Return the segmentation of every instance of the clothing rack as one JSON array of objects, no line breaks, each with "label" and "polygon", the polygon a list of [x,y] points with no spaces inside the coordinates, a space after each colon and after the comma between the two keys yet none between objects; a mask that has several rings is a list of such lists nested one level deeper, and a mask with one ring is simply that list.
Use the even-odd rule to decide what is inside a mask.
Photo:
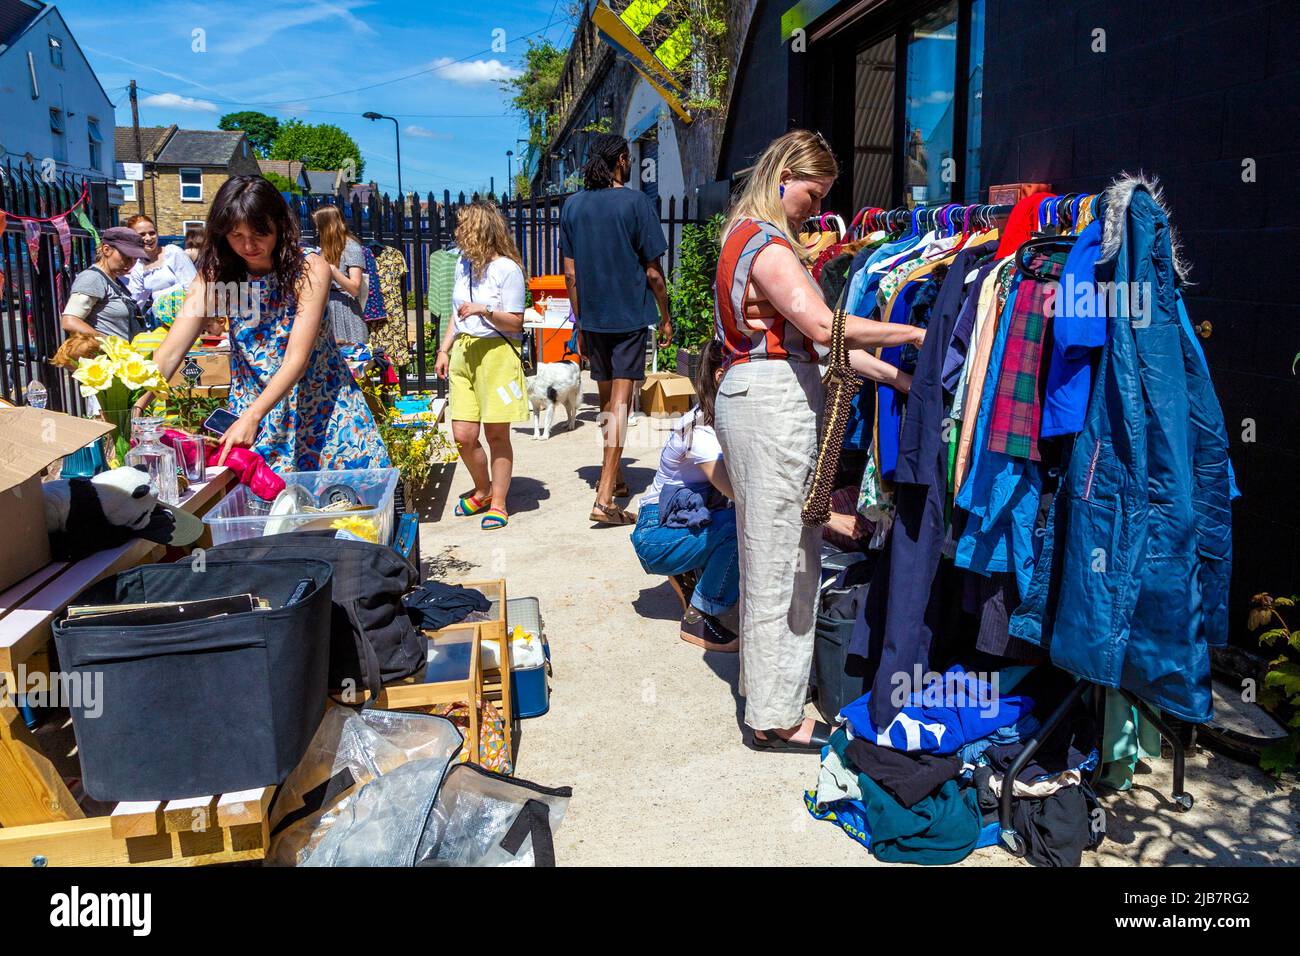
[{"label": "clothing rack", "polygon": [[[1025,742],[1024,748],[1003,776],[1002,792],[999,798],[999,838],[1004,848],[1017,857],[1024,857],[1027,847],[1025,839],[1014,827],[1012,813],[1014,782],[1023,768],[1090,689],[1096,689],[1095,706],[1098,717],[1099,734],[1104,733],[1104,693],[1108,688],[1080,678],[1044,723]],[[1119,689],[1119,693],[1151,723],[1172,748],[1173,770],[1172,800],[1177,811],[1186,812],[1192,809],[1195,798],[1184,788],[1186,746],[1175,730],[1148,704],[1127,690]],[[1104,762],[1100,756],[1088,782],[1094,787],[1102,772]]]}]

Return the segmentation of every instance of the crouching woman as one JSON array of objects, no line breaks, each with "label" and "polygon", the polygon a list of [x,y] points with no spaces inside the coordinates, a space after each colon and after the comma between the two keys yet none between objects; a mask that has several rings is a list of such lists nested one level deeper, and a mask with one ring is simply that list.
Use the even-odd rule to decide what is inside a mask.
[{"label": "crouching woman", "polygon": [[714,429],[714,403],[722,372],[722,345],[716,339],[705,348],[695,385],[698,404],[679,420],[664,448],[653,483],[640,500],[637,523],[630,540],[646,573],[667,575],[689,605],[681,622],[681,639],[704,649],[735,653],[740,639],[718,620],[739,599],[739,572],[735,512],[728,499],[734,496]]}]

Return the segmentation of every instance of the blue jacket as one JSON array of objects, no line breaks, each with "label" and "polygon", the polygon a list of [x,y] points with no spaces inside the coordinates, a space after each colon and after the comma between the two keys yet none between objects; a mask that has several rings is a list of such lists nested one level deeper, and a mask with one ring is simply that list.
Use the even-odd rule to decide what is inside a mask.
[{"label": "blue jacket", "polygon": [[1105,231],[1097,278],[1113,279],[1118,293],[1141,290],[1142,301],[1117,293],[1083,428],[1075,443],[1066,475],[1052,504],[1029,591],[1010,621],[1012,635],[1049,648],[1053,663],[1079,676],[1108,687],[1121,687],[1182,719],[1202,723],[1213,715],[1208,647],[1226,644],[1228,586],[1231,567],[1231,518],[1227,436],[1222,413],[1203,361],[1179,324],[1178,264],[1167,217],[1155,182],[1129,177],[1114,183],[1105,195]]}]

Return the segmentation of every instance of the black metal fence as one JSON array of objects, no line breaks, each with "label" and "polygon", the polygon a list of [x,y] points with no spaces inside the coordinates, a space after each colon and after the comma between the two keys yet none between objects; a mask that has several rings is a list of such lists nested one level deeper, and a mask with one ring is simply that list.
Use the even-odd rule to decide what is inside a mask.
[{"label": "black metal fence", "polygon": [[[49,408],[79,414],[85,408],[70,374],[49,364],[63,337],[59,320],[74,277],[95,262],[93,238],[70,218],[71,252],[66,257],[52,222],[41,221],[37,256],[30,255],[20,215],[45,220],[68,209],[87,190],[86,212],[97,230],[113,225],[106,184],[63,173],[46,178],[34,166],[5,164],[0,170],[0,208],[10,215],[0,240],[0,333],[3,343],[3,360],[0,364],[0,396],[21,404],[30,381],[37,380],[47,387]],[[452,246],[459,211],[481,197],[444,191],[440,199],[432,193],[396,199],[372,194],[366,202],[337,197],[292,197],[291,205],[299,219],[305,243],[316,239],[311,213],[325,203],[339,206],[354,234],[363,242],[385,244],[401,251],[408,266],[404,289],[414,362],[409,363],[404,389],[428,389],[433,385],[432,364],[443,317],[430,314],[427,301],[429,259],[432,252]],[[560,214],[568,194],[502,202],[500,207],[514,236],[530,278],[561,273]],[[670,198],[666,204],[656,200],[668,243],[666,274],[672,276],[683,226],[694,221],[689,201]]]},{"label": "black metal fence", "polygon": [[[482,197],[444,191],[440,199],[433,193],[396,199],[372,194],[365,202],[343,196],[294,197],[292,201],[306,242],[316,241],[311,213],[323,205],[338,205],[351,230],[362,242],[386,244],[402,252],[408,268],[405,284],[414,360],[408,367],[407,388],[431,388],[431,360],[440,337],[442,317],[430,314],[427,301],[429,259],[433,252],[454,246],[454,235],[460,210]],[[568,194],[527,199],[509,200],[498,204],[518,245],[528,278],[563,273],[563,260],[560,249],[560,214]],[[689,200],[670,197],[666,205],[655,199],[668,244],[665,265],[666,274],[672,276],[683,227],[693,221]]]},{"label": "black metal fence", "polygon": [[[0,168],[0,208],[7,216],[0,239],[0,343],[4,349],[0,361],[0,397],[20,404],[31,381],[39,381],[48,391],[48,408],[80,414],[84,405],[70,374],[49,364],[62,339],[60,318],[73,278],[95,261],[93,238],[70,216],[67,220],[71,237],[70,254],[65,254],[51,218],[68,210],[86,191],[88,200],[82,205],[97,230],[111,225],[106,183],[55,171],[46,176],[38,166],[5,162]],[[40,219],[36,253],[29,250],[23,221],[18,216]]]}]

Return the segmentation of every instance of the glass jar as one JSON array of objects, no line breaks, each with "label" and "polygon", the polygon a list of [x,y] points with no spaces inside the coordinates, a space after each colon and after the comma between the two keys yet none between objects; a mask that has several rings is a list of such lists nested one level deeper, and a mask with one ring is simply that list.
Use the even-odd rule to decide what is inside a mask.
[{"label": "glass jar", "polygon": [[173,505],[179,504],[179,494],[176,453],[160,441],[164,420],[161,418],[136,418],[135,426],[139,441],[126,455],[126,465],[140,468],[148,473],[150,485],[160,502]]}]

